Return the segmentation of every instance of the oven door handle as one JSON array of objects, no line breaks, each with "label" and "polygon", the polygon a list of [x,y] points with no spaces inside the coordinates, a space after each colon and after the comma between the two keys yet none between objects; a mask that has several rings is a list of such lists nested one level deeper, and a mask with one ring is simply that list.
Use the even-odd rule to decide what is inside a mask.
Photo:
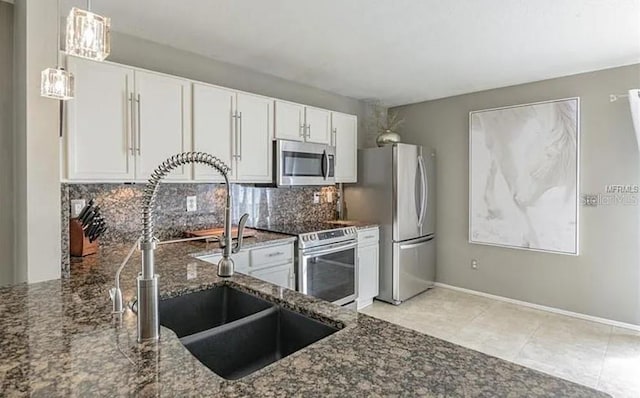
[{"label": "oven door handle", "polygon": [[329,248],[325,248],[316,250],[303,250],[302,255],[303,257],[307,258],[319,256],[338,252],[355,248],[357,248],[357,241],[352,243],[344,245],[345,244],[337,244]]}]

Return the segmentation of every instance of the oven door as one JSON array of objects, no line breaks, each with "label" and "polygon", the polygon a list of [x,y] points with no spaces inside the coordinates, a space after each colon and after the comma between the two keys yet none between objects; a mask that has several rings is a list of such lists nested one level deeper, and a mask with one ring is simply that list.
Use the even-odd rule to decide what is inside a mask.
[{"label": "oven door", "polygon": [[335,151],[334,147],[320,144],[306,143],[282,140],[276,141],[276,182],[278,186],[309,185],[333,185],[335,182]]},{"label": "oven door", "polygon": [[357,241],[342,243],[324,246],[320,248],[301,250],[298,266],[298,291],[340,305],[351,303],[357,298],[357,279],[358,275],[357,252]]}]

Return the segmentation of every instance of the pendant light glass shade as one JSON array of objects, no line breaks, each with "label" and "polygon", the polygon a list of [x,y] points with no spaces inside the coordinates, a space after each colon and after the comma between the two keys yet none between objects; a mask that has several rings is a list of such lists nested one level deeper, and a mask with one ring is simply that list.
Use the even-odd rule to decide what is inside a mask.
[{"label": "pendant light glass shade", "polygon": [[49,68],[42,71],[41,76],[41,96],[59,100],[68,100],[73,98],[74,94],[74,76],[69,72],[60,68]]},{"label": "pendant light glass shade", "polygon": [[101,16],[88,11],[73,7],[70,12],[67,18],[66,30],[65,51],[67,54],[99,61],[106,59],[110,52],[110,18]]}]

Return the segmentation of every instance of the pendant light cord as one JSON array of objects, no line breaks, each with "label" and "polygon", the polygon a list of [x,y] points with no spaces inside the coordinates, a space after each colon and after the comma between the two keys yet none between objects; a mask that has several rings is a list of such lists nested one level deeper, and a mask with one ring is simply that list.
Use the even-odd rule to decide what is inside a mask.
[{"label": "pendant light cord", "polygon": [[56,66],[59,70],[60,68],[60,45],[61,45],[60,41],[61,37],[60,26],[60,0],[57,0],[56,18],[57,34],[57,43],[55,49],[56,47]]}]

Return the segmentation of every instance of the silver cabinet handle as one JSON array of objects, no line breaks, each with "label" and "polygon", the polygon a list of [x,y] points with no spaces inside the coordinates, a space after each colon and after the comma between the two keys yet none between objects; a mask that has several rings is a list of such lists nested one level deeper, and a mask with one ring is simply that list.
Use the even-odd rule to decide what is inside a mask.
[{"label": "silver cabinet handle", "polygon": [[307,138],[311,138],[311,126],[309,123],[307,126]]},{"label": "silver cabinet handle", "polygon": [[238,149],[238,117],[237,110],[234,110],[231,117],[232,117],[233,121],[233,135],[234,141],[232,158],[233,158],[237,159],[239,150]]},{"label": "silver cabinet handle", "polygon": [[333,141],[332,139],[333,146],[336,146],[337,142],[337,128],[333,128],[332,131],[333,137]]},{"label": "silver cabinet handle", "polygon": [[135,112],[134,105],[134,94],[131,92],[128,97],[129,107],[129,130],[130,128],[128,139],[129,143],[128,144],[131,155],[135,155],[135,140],[134,133],[135,135],[134,116]]},{"label": "silver cabinet handle", "polygon": [[300,127],[300,137],[305,138],[306,136],[306,126],[305,124],[301,124]]},{"label": "silver cabinet handle", "polygon": [[141,153],[141,107],[140,102],[141,104],[141,98],[140,94],[137,94],[137,147],[137,152],[139,156]]},{"label": "silver cabinet handle", "polygon": [[284,252],[274,252],[276,253],[271,253],[266,256],[268,257],[272,257],[281,256],[285,254]]},{"label": "silver cabinet handle", "polygon": [[238,160],[242,161],[242,134],[243,130],[242,119],[242,113],[240,110],[239,115],[239,131],[238,138],[239,136],[238,149]]}]

